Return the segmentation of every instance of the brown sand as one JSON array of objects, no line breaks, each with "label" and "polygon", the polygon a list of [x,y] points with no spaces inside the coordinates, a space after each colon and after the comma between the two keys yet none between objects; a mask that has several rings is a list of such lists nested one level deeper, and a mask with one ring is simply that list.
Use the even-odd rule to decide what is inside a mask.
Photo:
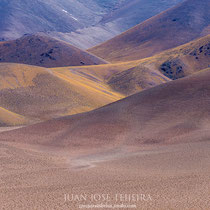
[{"label": "brown sand", "polygon": [[[141,194],[150,195],[152,200],[135,202],[122,202],[125,204],[136,205],[136,209],[166,210],[171,209],[190,210],[209,209],[210,179],[210,142],[191,143],[151,148],[147,150],[131,152],[129,148],[119,148],[114,151],[104,152],[100,154],[94,154],[87,156],[74,156],[65,152],[63,154],[52,150],[48,152],[43,148],[42,152],[35,149],[12,143],[0,142],[0,187],[1,209],[12,210],[35,210],[33,209],[46,210],[58,209],[67,210],[77,210],[81,204],[97,204],[97,202],[84,201],[66,202],[64,198],[65,194],[87,194],[88,198],[92,194],[108,194],[113,199],[109,204],[121,204],[121,202],[115,202],[114,198],[115,194]],[[102,201],[98,203],[107,204]]]}]

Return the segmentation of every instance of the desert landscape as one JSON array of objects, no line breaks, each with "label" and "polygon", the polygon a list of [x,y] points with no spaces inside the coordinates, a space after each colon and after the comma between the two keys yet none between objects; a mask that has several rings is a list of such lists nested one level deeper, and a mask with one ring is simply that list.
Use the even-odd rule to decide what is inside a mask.
[{"label": "desert landscape", "polygon": [[210,2],[206,0],[159,0],[155,1],[135,0],[77,0],[27,1],[14,0],[0,2],[0,11],[2,15],[0,22],[0,210],[67,210],[90,209],[185,210],[206,210],[210,209],[210,70]]}]

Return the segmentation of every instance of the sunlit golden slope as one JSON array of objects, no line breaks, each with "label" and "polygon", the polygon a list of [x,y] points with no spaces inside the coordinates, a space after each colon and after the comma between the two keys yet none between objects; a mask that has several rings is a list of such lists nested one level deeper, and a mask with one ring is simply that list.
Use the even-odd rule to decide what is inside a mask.
[{"label": "sunlit golden slope", "polygon": [[56,68],[51,70],[58,76],[62,76],[63,79],[66,76],[73,78],[78,81],[80,80],[74,76],[78,75],[83,78],[99,80],[102,84],[106,84],[105,87],[112,90],[116,91],[125,96],[131,95],[132,94],[166,82],[171,80],[155,69],[151,69],[147,68],[142,65],[138,65],[142,62],[139,60],[135,61],[115,64],[111,64],[92,66],[76,67],[72,67]]},{"label": "sunlit golden slope", "polygon": [[99,78],[101,80],[106,80],[110,78],[113,74],[118,73],[125,70],[132,68],[136,66],[142,61],[139,60],[135,60],[137,61],[125,62],[114,64],[105,64],[97,65],[81,66],[77,66],[61,67],[53,68],[51,69],[55,72],[76,72],[76,73],[84,76],[84,75],[88,76],[87,75]]},{"label": "sunlit golden slope", "polygon": [[30,122],[29,120],[24,117],[20,115],[9,111],[1,107],[0,108],[0,126],[14,126],[26,124]]},{"label": "sunlit golden slope", "polygon": [[122,94],[127,96],[138,92],[142,90],[147,89],[166,82],[186,76],[206,68],[210,65],[209,61],[210,59],[210,35],[206,36],[188,43],[148,58],[127,62],[118,63],[93,66],[72,67],[56,68],[52,70],[56,73],[63,74],[65,75],[66,73],[70,74],[71,72],[78,75],[89,78],[95,77],[100,78],[100,80],[107,84],[114,90]]},{"label": "sunlit golden slope", "polygon": [[148,58],[123,63],[83,66],[51,68],[51,69],[20,64],[0,63],[0,107],[4,108],[27,118],[32,118],[35,120],[44,120],[65,115],[69,115],[87,111],[97,108],[118,100],[124,97],[158,85],[176,79],[189,75],[206,68],[209,66],[210,50],[210,35],[173,49],[164,52]]},{"label": "sunlit golden slope", "polygon": [[187,76],[201,70],[209,67],[210,65],[210,35],[195,40],[184,45],[182,45],[178,47],[164,52],[149,58],[143,59],[141,60],[141,64],[148,66],[150,66],[157,69],[166,76],[171,79],[177,79],[182,77]]},{"label": "sunlit golden slope", "polygon": [[161,72],[156,69],[149,68],[143,65],[139,64],[138,66],[113,75],[107,82],[113,90],[115,90],[123,94],[127,95],[131,95],[135,93],[139,92],[143,90],[148,89],[153,87],[164,83],[170,81],[170,79],[163,75]]},{"label": "sunlit golden slope", "polygon": [[210,68],[205,70],[184,78],[166,83],[133,95],[93,111],[76,115],[56,119],[19,129],[20,130],[11,131],[0,134],[0,140],[29,143],[27,144],[42,144],[52,146],[59,146],[74,149],[88,149],[112,147],[122,148],[122,146],[131,146],[140,147],[144,145],[156,145],[203,141],[209,141],[210,135],[210,109],[209,105],[210,95],[210,87],[209,83],[210,77]]},{"label": "sunlit golden slope", "polygon": [[209,67],[210,63],[210,35],[206,36],[175,48],[156,55],[155,56],[139,60],[139,61],[130,62],[131,65],[135,63],[135,67],[113,74],[106,82],[112,87],[112,89],[122,93],[123,94],[130,95],[139,92],[140,90],[147,89],[166,82],[184,77],[192,74],[201,70]]},{"label": "sunlit golden slope", "polygon": [[161,13],[151,18],[136,26],[116,37],[106,42],[92,48],[89,51],[100,57],[101,57],[111,62],[117,62],[128,61],[132,60],[139,59],[151,56],[164,50],[170,49],[186,43],[202,36],[209,34],[209,27],[210,23],[209,19],[210,1],[208,0],[186,0],[176,6]]},{"label": "sunlit golden slope", "polygon": [[52,38],[42,34],[30,35],[26,35],[19,39],[5,42],[0,42],[0,62],[20,63],[39,66],[46,67],[70,66],[91,65],[103,64],[107,62],[90,53],[79,49],[63,41]]},{"label": "sunlit golden slope", "polygon": [[99,79],[95,78],[87,78],[84,76],[75,74],[71,72],[64,74],[58,72],[54,72],[49,69],[21,64],[16,64],[2,63],[0,66],[0,107],[4,107],[6,109],[28,118],[32,118],[36,120],[44,120],[60,116],[78,113],[91,110],[120,99],[124,96],[113,91]]}]

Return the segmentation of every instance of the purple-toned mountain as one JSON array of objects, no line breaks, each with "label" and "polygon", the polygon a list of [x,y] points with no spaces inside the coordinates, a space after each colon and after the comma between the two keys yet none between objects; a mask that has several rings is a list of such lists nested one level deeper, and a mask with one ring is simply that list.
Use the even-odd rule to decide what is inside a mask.
[{"label": "purple-toned mountain", "polygon": [[184,44],[197,38],[206,35],[210,33],[210,20],[209,16],[210,4],[209,0],[187,0],[182,3],[160,14],[149,19],[114,38],[89,50],[91,52],[107,60],[112,62],[133,60],[148,57],[165,50]]},{"label": "purple-toned mountain", "polygon": [[93,65],[108,63],[107,62],[90,53],[79,49],[63,41],[52,38],[44,35],[40,33],[35,35],[26,35],[19,39],[5,42],[0,42],[0,62],[20,63],[39,66],[46,67],[55,67],[70,66]]},{"label": "purple-toned mountain", "polygon": [[39,32],[45,32],[56,38],[60,38],[80,48],[88,48],[109,39],[133,26],[174,5],[183,0],[154,0],[150,1],[144,0],[70,0],[53,0],[47,1],[41,0],[37,1],[31,0],[0,0],[0,12],[1,16],[0,23],[0,41],[4,41],[19,38],[27,33],[31,34]]}]

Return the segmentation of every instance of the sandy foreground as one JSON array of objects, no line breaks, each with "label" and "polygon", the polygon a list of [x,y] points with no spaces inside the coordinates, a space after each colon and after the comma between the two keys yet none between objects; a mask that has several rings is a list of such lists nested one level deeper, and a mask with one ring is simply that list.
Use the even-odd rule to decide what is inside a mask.
[{"label": "sandy foreground", "polygon": [[[86,209],[92,205],[90,209],[156,209],[165,210],[174,209],[205,210],[210,209],[210,142],[204,141],[197,143],[191,143],[152,147],[137,151],[130,148],[122,147],[111,150],[93,154],[85,155],[73,153],[55,148],[43,148],[14,143],[0,142],[0,209],[13,210],[19,209],[38,210],[67,209],[67,210]],[[108,205],[101,208],[96,208],[98,204]],[[114,205],[121,205],[121,208],[114,208]],[[73,193],[74,201],[71,201]]]}]

